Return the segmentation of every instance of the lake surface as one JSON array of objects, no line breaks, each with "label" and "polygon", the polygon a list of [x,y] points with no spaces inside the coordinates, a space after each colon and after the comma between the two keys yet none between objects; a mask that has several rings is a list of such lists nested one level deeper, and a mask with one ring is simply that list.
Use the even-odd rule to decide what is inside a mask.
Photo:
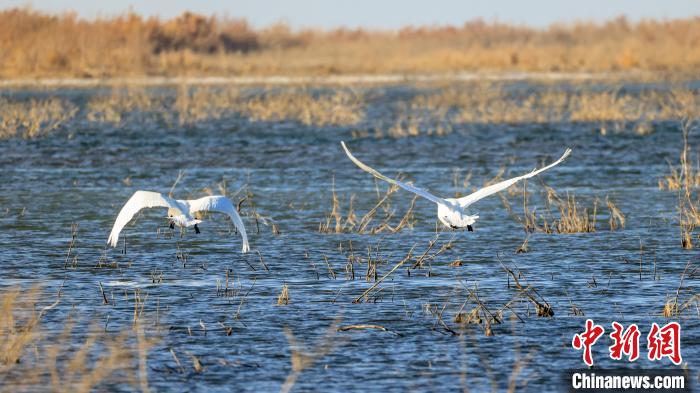
[{"label": "lake surface", "polygon": [[[12,139],[0,141],[0,285],[5,288],[40,284],[45,294],[39,305],[50,305],[60,287],[61,303],[47,313],[41,325],[50,337],[61,333],[69,316],[75,321],[74,334],[81,338],[96,328],[114,335],[133,326],[135,293],[144,300],[139,320],[147,336],[157,340],[147,353],[147,378],[152,391],[278,391],[292,370],[291,351],[285,328],[310,350],[326,336],[323,354],[297,376],[293,391],[406,391],[505,390],[513,377],[521,391],[559,391],[562,370],[583,367],[581,352],[570,348],[573,335],[582,331],[587,317],[606,327],[606,335],[593,347],[596,367],[669,368],[670,361],[646,361],[646,336],[652,323],[681,322],[683,363],[695,371],[700,357],[700,322],[694,306],[672,320],[661,315],[667,297],[674,298],[687,262],[697,266],[698,252],[681,248],[678,221],[678,192],[658,190],[658,181],[678,159],[683,144],[677,122],[655,122],[649,135],[639,135],[626,129],[601,135],[596,124],[453,124],[451,133],[400,138],[354,137],[378,123],[392,124],[396,101],[421,92],[416,86],[363,87],[369,102],[365,120],[354,126],[306,126],[294,121],[252,122],[242,116],[227,116],[184,127],[159,121],[128,120],[118,125],[89,122],[81,114],[48,136],[32,140]],[[439,195],[452,196],[472,191],[507,167],[504,176],[516,176],[559,157],[567,146],[574,150],[569,160],[527,183],[531,208],[544,209],[543,181],[563,196],[574,193],[581,206],[591,208],[598,197],[597,232],[570,234],[531,233],[528,253],[514,253],[528,235],[495,195],[472,206],[480,218],[473,232],[440,230],[432,253],[452,240],[452,246],[416,270],[408,270],[415,258],[388,276],[364,302],[352,302],[375,282],[366,280],[368,252],[381,278],[414,247],[414,256],[422,254],[436,235],[436,208],[429,200],[416,200],[413,226],[391,234],[319,233],[319,224],[331,210],[333,184],[345,215],[352,193],[358,218],[370,210],[387,187],[353,165],[342,152],[340,141],[345,140],[359,159],[391,176],[398,174]],[[240,237],[226,218],[215,214],[201,224],[201,234],[168,230],[164,210],[145,211],[123,231],[127,248],[106,249],[106,241],[118,210],[137,189],[168,192],[181,172],[173,196],[184,199],[206,195],[206,187],[218,194],[221,181],[236,204],[249,189],[257,213],[267,219],[256,226],[249,203],[241,205],[253,252],[241,255]],[[491,324],[493,336],[484,335],[485,324],[457,324],[455,317],[474,289],[487,308],[494,312],[519,294],[502,265],[520,270],[522,284],[531,286],[551,305],[554,317],[539,317],[526,297],[515,301],[503,314],[503,324]],[[641,359],[633,363],[609,359],[611,321],[639,324]],[[4,94],[15,99],[59,97],[81,105],[101,89],[65,89],[44,91],[8,90]],[[607,195],[626,216],[626,227],[613,232],[608,229]],[[413,198],[402,189],[390,197],[396,225]],[[678,296],[682,303],[698,293],[698,274],[686,276]],[[517,215],[522,213],[522,193],[504,193]],[[379,325],[387,329],[334,330],[332,326]],[[346,271],[350,254],[357,256],[354,281]],[[289,305],[276,305],[284,284],[289,290]],[[472,171],[469,187],[453,181],[456,170],[462,177]],[[72,224],[77,224],[76,244],[67,258]],[[120,391],[132,388],[106,380],[104,385]],[[228,271],[229,293],[217,292],[217,285],[225,286]],[[700,132],[694,132],[689,142],[697,147]],[[470,312],[476,305],[472,298],[463,309]],[[573,315],[572,303],[586,315]],[[192,356],[204,367],[196,372]],[[176,365],[171,348],[183,366]],[[449,265],[459,258],[461,266]]]}]

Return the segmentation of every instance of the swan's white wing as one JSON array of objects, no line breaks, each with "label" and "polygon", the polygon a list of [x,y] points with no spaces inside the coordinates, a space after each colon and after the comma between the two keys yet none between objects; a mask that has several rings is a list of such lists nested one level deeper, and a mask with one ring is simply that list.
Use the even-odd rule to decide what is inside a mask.
[{"label": "swan's white wing", "polygon": [[241,235],[243,243],[242,252],[245,253],[250,251],[247,235],[244,225],[241,218],[229,199],[223,196],[209,196],[194,200],[188,201],[189,205],[189,212],[192,216],[195,212],[202,211],[212,211],[224,213],[230,217],[238,231]]},{"label": "swan's white wing", "polygon": [[146,191],[139,190],[135,192],[122,208],[117,217],[109,237],[108,242],[112,247],[116,247],[117,245],[120,232],[133,217],[137,213],[144,208],[160,207],[173,208],[180,208],[179,204],[173,199],[156,192]]},{"label": "swan's white wing", "polygon": [[346,146],[344,142],[340,142],[346,154],[358,167],[380,179],[400,187],[406,190],[414,193],[427,199],[439,204],[444,204],[445,202],[443,199],[431,194],[425,190],[413,186],[387,177],[381,174],[381,173],[366,165],[353,156]]},{"label": "swan's white wing", "polygon": [[557,165],[567,158],[571,154],[571,149],[566,149],[563,155],[556,161],[540,169],[537,169],[527,174],[509,179],[483,188],[469,195],[457,199],[458,204],[463,208],[465,208],[474,203],[486,197],[499,192],[522,180],[530,178]]}]

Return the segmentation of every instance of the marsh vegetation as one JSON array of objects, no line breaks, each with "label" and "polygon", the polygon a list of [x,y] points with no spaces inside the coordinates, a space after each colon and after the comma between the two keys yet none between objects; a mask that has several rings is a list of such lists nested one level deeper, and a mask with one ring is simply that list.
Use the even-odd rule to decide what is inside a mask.
[{"label": "marsh vegetation", "polygon": [[[586,317],[603,324],[623,318],[641,325],[680,319],[685,337],[697,335],[699,268],[694,258],[698,244],[697,148],[700,136],[690,115],[699,111],[697,84],[685,83],[493,81],[452,84],[253,86],[196,84],[150,87],[117,85],[85,89],[10,90],[2,91],[0,157],[0,212],[2,261],[0,383],[26,390],[46,385],[57,391],[124,389],[148,391],[180,391],[196,387],[264,390],[358,390],[357,380],[384,389],[543,390],[556,389],[560,367],[580,367],[580,354],[569,349],[572,332],[581,330]],[[222,193],[234,202],[245,222],[254,252],[240,255],[235,231],[226,217],[208,216],[199,234],[171,229],[159,214],[143,212],[125,229],[119,247],[109,250],[104,245],[115,213],[136,188],[193,197]],[[472,206],[480,218],[472,232],[448,230],[435,221],[435,205],[359,171],[341,152],[340,139],[383,172],[445,196],[459,196],[542,165],[570,145],[574,153],[564,164]],[[688,370],[695,370],[700,351],[690,343],[682,349]],[[602,367],[616,366],[601,349],[594,360]],[[644,368],[665,366],[640,359]]]}]

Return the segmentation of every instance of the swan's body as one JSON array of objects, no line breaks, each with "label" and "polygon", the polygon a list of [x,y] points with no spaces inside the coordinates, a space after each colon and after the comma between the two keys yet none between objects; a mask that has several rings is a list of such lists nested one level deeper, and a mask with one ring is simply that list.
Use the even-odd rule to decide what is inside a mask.
[{"label": "swan's body", "polygon": [[524,175],[516,177],[485,187],[469,195],[459,198],[440,198],[424,190],[402,182],[387,177],[370,167],[366,165],[353,156],[346,146],[344,142],[340,142],[347,155],[357,166],[376,177],[423,197],[437,204],[438,208],[438,219],[445,225],[454,229],[461,228],[466,228],[471,231],[471,225],[480,217],[477,215],[471,215],[467,213],[467,208],[476,202],[486,197],[506,189],[521,180],[530,178],[557,165],[567,158],[571,154],[571,149],[567,149],[561,157],[556,161],[542,168],[534,170]]},{"label": "swan's body", "polygon": [[141,209],[159,207],[168,208],[168,217],[171,221],[171,225],[186,227],[194,226],[198,234],[199,232],[197,225],[201,220],[193,218],[196,212],[212,211],[228,214],[243,239],[242,253],[246,253],[250,250],[245,228],[239,215],[229,199],[223,196],[209,196],[194,200],[177,200],[156,192],[146,191],[136,191],[123,207],[117,217],[107,243],[116,248],[120,232],[126,225]]}]

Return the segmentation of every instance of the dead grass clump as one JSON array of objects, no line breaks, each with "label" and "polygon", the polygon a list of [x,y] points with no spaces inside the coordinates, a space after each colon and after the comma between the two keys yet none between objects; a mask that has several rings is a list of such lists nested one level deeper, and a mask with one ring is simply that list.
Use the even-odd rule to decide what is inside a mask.
[{"label": "dead grass clump", "polygon": [[[610,130],[631,130],[638,135],[647,135],[653,132],[652,122],[681,119],[700,110],[700,99],[695,91],[675,86],[668,90],[659,90],[636,92],[622,90],[613,86],[602,91],[587,87],[564,88],[560,85],[533,85],[528,89],[518,89],[503,82],[476,82],[447,87],[434,92],[418,95],[411,100],[410,107],[413,113],[422,114],[427,111],[433,111],[438,119],[448,119],[448,122],[478,124],[558,123],[578,122],[585,123],[593,123],[604,135]],[[410,134],[413,128],[408,127],[404,133]]]},{"label": "dead grass clump", "polygon": [[[529,199],[525,188],[523,188],[523,216],[517,215],[506,198],[502,195],[501,199],[509,214],[522,224],[527,233],[535,232],[552,233],[578,233],[595,232],[598,212],[598,199],[594,198],[592,207],[581,207],[574,194],[567,193],[566,197],[560,197],[553,188],[545,185],[546,195],[544,199],[544,208],[542,213],[538,213],[536,209],[531,209],[529,205]],[[608,222],[610,231],[614,231],[625,227],[625,216],[615,203],[606,196],[606,202],[609,217]],[[518,249],[520,253],[527,251],[527,240],[523,244],[526,250]]]},{"label": "dead grass clump", "polygon": [[129,120],[148,121],[156,121],[161,119],[166,111],[166,104],[162,98],[145,89],[130,87],[124,88],[113,88],[109,95],[97,95],[91,98],[86,105],[86,119],[92,122],[120,125]]},{"label": "dead grass clump", "polygon": [[606,203],[608,208],[609,214],[609,227],[612,232],[618,229],[624,228],[625,224],[625,216],[615,204],[606,196]]},{"label": "dead grass clump", "polygon": [[78,110],[75,105],[67,101],[56,98],[41,100],[32,99],[28,101],[11,101],[0,97],[0,139],[16,137],[20,137],[29,139],[43,136],[58,128],[74,117]]},{"label": "dead grass clump", "polygon": [[204,87],[192,87],[185,85],[181,85],[178,90],[178,94],[174,106],[179,125],[189,125],[212,120],[219,119],[225,116],[230,116],[243,110],[242,95],[239,89],[231,87],[216,88]]},{"label": "dead grass clump", "polygon": [[559,211],[559,219],[552,221],[549,227],[555,228],[557,233],[570,233],[595,232],[595,228],[597,208],[597,200],[593,201],[592,216],[588,208],[581,209],[573,194],[568,193],[565,199],[558,198],[555,193],[553,196],[557,198],[554,203]]},{"label": "dead grass clump", "polygon": [[694,188],[700,187],[700,162],[695,167],[691,163],[691,148],[688,143],[688,136],[694,125],[692,118],[686,118],[681,123],[681,129],[683,141],[683,148],[680,154],[679,167],[669,164],[669,169],[670,173],[659,180],[659,189],[664,190],[682,190],[684,194]]},{"label": "dead grass clump", "polygon": [[269,91],[251,98],[246,103],[242,111],[253,121],[284,121],[293,120],[305,125],[323,126],[332,125],[344,126],[357,124],[364,116],[364,101],[361,95],[349,90],[336,90],[332,92],[321,92],[316,94],[304,88],[305,89],[293,89],[278,91]]},{"label": "dead grass clump", "polygon": [[[594,203],[592,209],[586,208],[581,208],[576,199],[575,195],[567,193],[566,198],[560,198],[552,188],[547,187],[547,196],[545,200],[545,213],[538,215],[536,210],[530,210],[528,203],[528,199],[525,192],[523,198],[523,217],[514,216],[523,225],[526,232],[532,232],[536,231],[546,233],[572,233],[595,232],[595,228],[597,209],[597,199]],[[511,209],[505,198],[502,198],[508,210],[512,213]],[[552,210],[558,211],[558,218],[553,215]]]},{"label": "dead grass clump", "polygon": [[398,232],[406,228],[412,228],[414,223],[414,209],[417,198],[415,195],[406,211],[396,224],[391,223],[395,221],[396,213],[396,209],[392,207],[391,200],[391,196],[399,190],[398,186],[390,185],[382,196],[377,187],[377,200],[374,206],[358,220],[357,214],[354,209],[354,205],[356,198],[354,194],[350,197],[348,210],[346,214],[343,214],[340,206],[340,202],[335,189],[333,180],[332,193],[332,205],[331,212],[327,213],[324,221],[320,222],[318,231],[321,233],[348,233],[375,234],[387,231],[390,232]]},{"label": "dead grass clump", "polygon": [[76,333],[73,329],[74,324],[69,318],[64,324],[63,332],[59,334],[50,334],[48,328],[42,325],[44,315],[59,304],[60,296],[53,304],[44,307],[37,313],[37,305],[42,294],[37,287],[28,292],[24,292],[18,289],[7,290],[0,294],[0,348],[4,352],[0,356],[0,374],[3,378],[3,385],[14,390],[33,390],[40,386],[51,386],[53,390],[60,392],[88,392],[108,381],[126,382],[134,388],[140,387],[144,391],[148,391],[147,377],[145,372],[147,352],[151,344],[146,338],[140,325],[135,325],[136,338],[131,340],[129,329],[114,337],[101,329],[92,329],[85,333]]},{"label": "dead grass clump", "polygon": [[277,300],[277,305],[288,305],[290,300],[289,294],[288,287],[285,283],[282,288],[282,290]]},{"label": "dead grass clump", "polygon": [[640,102],[644,98],[634,97],[630,95],[619,94],[618,91],[605,91],[601,92],[585,92],[573,95],[570,99],[569,108],[570,113],[569,120],[573,122],[591,122],[595,121],[616,122],[624,122],[639,119],[642,115],[640,111],[641,107]]}]

